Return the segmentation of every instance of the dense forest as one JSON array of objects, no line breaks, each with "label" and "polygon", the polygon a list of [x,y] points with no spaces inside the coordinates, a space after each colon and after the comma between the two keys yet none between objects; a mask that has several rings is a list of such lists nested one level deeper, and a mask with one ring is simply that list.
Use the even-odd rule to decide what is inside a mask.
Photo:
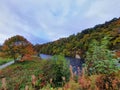
[{"label": "dense forest", "polygon": [[70,37],[65,38],[61,38],[58,40],[51,42],[43,44],[42,45],[38,44],[34,46],[36,50],[39,53],[37,54],[41,53],[54,55],[55,54],[64,54],[66,56],[70,56],[74,57],[76,53],[80,55],[80,56],[84,56],[84,52],[87,51],[89,43],[92,41],[90,40],[96,39],[97,41],[101,41],[103,37],[107,36],[111,38],[110,39],[109,46],[108,46],[110,50],[119,50],[120,48],[120,18],[115,18],[110,21],[106,22],[103,24],[96,25],[95,27],[86,29],[81,32],[77,33],[75,36],[75,34],[68,36]]}]

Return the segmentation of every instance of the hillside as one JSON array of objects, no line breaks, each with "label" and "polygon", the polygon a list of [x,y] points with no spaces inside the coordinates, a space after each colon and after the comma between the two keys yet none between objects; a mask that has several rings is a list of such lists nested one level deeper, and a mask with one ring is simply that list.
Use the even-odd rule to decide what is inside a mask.
[{"label": "hillside", "polygon": [[120,18],[115,18],[110,21],[106,22],[103,24],[96,25],[95,27],[86,29],[81,32],[80,32],[75,35],[76,34],[70,35],[70,36],[66,38],[62,38],[58,40],[44,44],[40,45],[35,45],[35,49],[40,53],[49,54],[59,54],[61,53],[65,55],[66,56],[70,56],[74,57],[76,53],[81,54],[79,55],[83,55],[83,54],[88,48],[88,46],[91,40],[95,39],[99,41],[101,41],[101,40],[104,36],[108,36],[111,37],[109,44],[109,46],[108,46],[110,50],[116,50],[120,49]]}]

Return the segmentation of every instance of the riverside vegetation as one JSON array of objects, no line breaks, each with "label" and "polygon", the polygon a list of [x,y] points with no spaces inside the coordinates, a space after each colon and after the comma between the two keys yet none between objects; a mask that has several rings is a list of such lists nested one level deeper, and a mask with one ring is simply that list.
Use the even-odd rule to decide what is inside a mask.
[{"label": "riverside vegetation", "polygon": [[85,53],[88,49],[90,41],[91,41],[95,39],[99,41],[101,41],[104,36],[109,36],[112,38],[109,40],[109,44],[107,45],[109,49],[110,50],[114,51],[115,50],[119,51],[120,49],[120,18],[115,18],[110,21],[106,22],[103,24],[96,25],[95,27],[86,29],[81,32],[80,32],[76,34],[70,35],[70,36],[66,38],[62,38],[58,40],[51,42],[46,43],[41,45],[42,44],[39,44],[35,45],[35,48],[38,53],[50,54],[51,55],[57,54],[61,54],[61,53],[65,55],[66,56],[75,57],[76,53],[77,53],[82,57],[86,56],[85,55]]},{"label": "riverside vegetation", "polygon": [[0,65],[2,65],[13,60],[14,59],[6,58],[0,58]]},{"label": "riverside vegetation", "polygon": [[29,57],[27,60],[20,62],[18,62],[0,71],[0,76],[1,80],[0,87],[1,85],[1,90],[119,90],[120,88],[120,70],[118,66],[117,65],[116,66],[118,58],[113,55],[113,53],[107,48],[108,41],[107,37],[103,38],[102,42],[98,42],[95,40],[91,42],[90,47],[87,53],[86,54],[86,62],[82,70],[78,67],[78,74],[72,70],[72,66],[69,67],[69,61],[68,63],[62,55],[54,56],[49,60],[39,60],[39,58],[35,57],[31,57],[33,58],[29,60]]},{"label": "riverside vegetation", "polygon": [[[17,35],[10,38],[4,42],[3,46],[0,46],[0,57],[14,58],[15,62],[15,63],[1,70],[0,71],[0,90],[120,90],[120,73],[119,60],[118,62],[120,55],[120,38],[119,30],[120,24],[120,18],[118,19],[113,19],[113,20],[102,25],[99,25],[94,28],[88,29],[84,31],[81,33],[77,34],[77,36],[73,35],[68,38],[63,39],[50,43],[42,45],[38,45],[34,46],[22,36]],[[84,57],[85,61],[81,70],[79,66],[77,72],[73,72],[73,68],[67,60],[65,60],[64,56],[74,56],[75,52],[76,53]],[[42,60],[38,57],[37,56],[41,52],[47,52],[51,54],[58,54],[47,60]],[[19,62],[15,60],[20,59]],[[117,52],[113,52],[116,51],[117,49]]]}]

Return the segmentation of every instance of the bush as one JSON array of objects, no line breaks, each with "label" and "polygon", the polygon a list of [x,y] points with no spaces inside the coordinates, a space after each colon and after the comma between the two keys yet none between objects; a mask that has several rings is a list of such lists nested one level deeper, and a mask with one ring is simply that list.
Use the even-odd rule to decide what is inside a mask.
[{"label": "bush", "polygon": [[119,70],[118,65],[117,67],[118,59],[116,59],[113,53],[109,50],[108,49],[107,45],[109,44],[109,41],[107,37],[106,37],[104,38],[103,38],[101,42],[96,41],[98,40],[93,40],[91,44],[89,46],[88,52],[86,54],[86,64],[85,64],[87,68],[87,72],[90,74],[111,74]]},{"label": "bush", "polygon": [[53,56],[50,60],[44,61],[44,63],[42,67],[42,72],[43,70],[42,74],[43,72],[42,76],[42,80],[40,81],[44,82],[49,81],[53,87],[63,86],[61,85],[63,85],[63,81],[67,82],[68,80],[69,82],[70,75],[69,66],[69,62],[63,57],[65,56],[58,55],[57,56]]},{"label": "bush", "polygon": [[118,90],[120,87],[120,79],[114,76],[116,75],[112,74],[110,75],[101,75],[97,77],[96,82],[96,86],[97,86],[99,90]]}]

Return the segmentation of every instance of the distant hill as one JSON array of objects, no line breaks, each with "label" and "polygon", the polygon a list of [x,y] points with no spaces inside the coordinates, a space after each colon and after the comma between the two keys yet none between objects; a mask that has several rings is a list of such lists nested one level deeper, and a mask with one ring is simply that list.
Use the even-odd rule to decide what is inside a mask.
[{"label": "distant hill", "polygon": [[110,21],[106,22],[103,24],[96,25],[95,27],[86,29],[81,32],[80,32],[75,35],[76,34],[70,35],[70,36],[66,38],[62,38],[58,40],[44,44],[40,45],[35,45],[35,49],[40,53],[49,54],[64,54],[66,56],[70,56],[74,57],[76,53],[81,54],[79,55],[83,55],[83,54],[86,50],[87,52],[88,46],[91,40],[95,39],[99,41],[105,36],[109,36],[112,37],[109,43],[109,49],[114,50],[119,50],[120,48],[120,18],[115,18]]}]

